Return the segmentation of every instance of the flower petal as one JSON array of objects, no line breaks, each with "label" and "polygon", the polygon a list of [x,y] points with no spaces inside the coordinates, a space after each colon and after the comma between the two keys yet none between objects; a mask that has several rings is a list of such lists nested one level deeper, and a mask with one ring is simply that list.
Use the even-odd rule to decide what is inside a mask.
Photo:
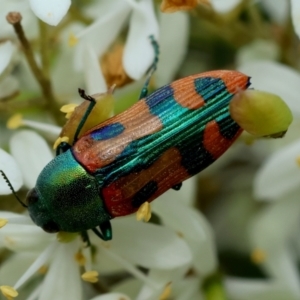
[{"label": "flower petal", "polygon": [[258,199],[262,199],[267,200],[277,199],[285,195],[286,193],[294,191],[299,188],[300,182],[300,167],[296,160],[300,154],[300,141],[297,141],[272,154],[258,171],[254,180],[254,191],[255,195]]},{"label": "flower petal", "polygon": [[6,19],[6,15],[10,12],[17,11],[24,17],[22,21],[22,26],[27,37],[30,40],[37,37],[38,31],[37,20],[31,10],[28,1],[23,1],[13,0],[9,1],[5,0],[0,0],[0,8],[1,6],[0,15],[0,29],[1,27],[0,36],[0,40],[15,39],[15,33],[13,27],[8,23]]},{"label": "flower petal", "polygon": [[179,237],[171,230],[167,228],[148,223],[139,223],[132,217],[125,217],[127,218],[116,219],[113,224],[114,234],[114,238],[111,243],[111,249],[112,249],[121,256],[131,262],[149,268],[170,269],[182,266],[188,264],[191,260],[191,254],[189,249],[184,240]]},{"label": "flower petal", "polygon": [[10,62],[15,49],[15,48],[11,42],[9,41],[0,44],[0,75],[2,74],[9,64]]},{"label": "flower petal", "polygon": [[295,31],[299,38],[300,38],[300,2],[297,0],[291,0],[291,9],[292,19]]},{"label": "flower petal", "polygon": [[269,275],[290,287],[293,292],[300,297],[300,289],[299,287],[300,279],[296,264],[296,259],[294,254],[288,243],[293,235],[297,236],[297,227],[300,217],[300,210],[298,192],[293,195],[289,195],[288,200],[276,202],[271,205],[257,215],[250,225],[249,230],[250,240],[254,250],[257,249],[264,253],[265,257],[260,263],[263,268]]},{"label": "flower petal", "polygon": [[75,261],[74,257],[76,252],[78,249],[78,240],[73,241],[73,242],[65,244],[59,244],[55,250],[49,269],[44,280],[43,285],[39,299],[42,300],[63,300],[67,299],[78,300],[82,299],[82,288],[79,270],[79,267]]},{"label": "flower petal", "polygon": [[280,56],[280,50],[279,46],[276,42],[272,40],[267,40],[257,39],[252,42],[247,44],[239,49],[237,53],[236,60],[237,65],[242,65],[247,63],[250,61],[256,61],[260,59],[263,60],[272,60],[270,61],[278,60]]},{"label": "flower petal", "polygon": [[49,147],[45,141],[36,133],[32,131],[28,130],[23,130],[14,134],[10,141],[10,145],[11,151],[13,155],[17,161],[22,171],[24,179],[24,184],[29,188],[34,188],[38,175],[45,166],[53,157]]},{"label": "flower petal", "polygon": [[83,67],[83,63],[85,52],[84,47],[88,44],[93,45],[93,48],[96,52],[97,56],[103,55],[106,50],[112,43],[121,29],[124,23],[127,18],[130,11],[130,7],[126,1],[122,0],[116,0],[112,1],[99,1],[95,2],[97,6],[90,6],[94,10],[93,15],[96,13],[99,15],[93,16],[98,19],[83,30],[76,34],[76,36],[81,42],[76,46],[76,50],[74,59],[74,63],[76,70],[81,70]]},{"label": "flower petal", "polygon": [[285,299],[294,300],[299,299],[292,292],[289,288],[282,283],[278,281],[246,279],[242,279],[230,277],[225,280],[226,293],[227,292],[230,299],[235,300],[280,300]]},{"label": "flower petal", "polygon": [[252,85],[255,89],[261,90],[276,94],[282,98],[288,105],[293,113],[294,116],[300,116],[300,110],[298,89],[300,85],[300,74],[293,69],[287,66],[275,62],[269,61],[259,60],[257,61],[251,61],[239,67],[240,71],[252,77],[251,79]]},{"label": "flower petal", "polygon": [[149,37],[153,36],[157,41],[159,28],[154,11],[152,0],[143,0],[138,2],[131,0],[126,0],[132,6],[133,10],[130,22],[130,26],[125,48],[124,47],[123,62],[124,68],[126,72],[132,79],[137,80],[143,76],[154,60],[155,53]]},{"label": "flower petal", "polygon": [[211,3],[213,7],[217,12],[221,13],[225,13],[229,12],[237,6],[241,1],[242,0],[225,0],[227,1],[221,0],[211,0]]},{"label": "flower petal", "polygon": [[159,62],[157,70],[155,74],[155,83],[157,87],[160,87],[171,82],[173,79],[186,54],[187,49],[189,26],[189,15],[184,12],[179,12],[175,14],[166,14],[160,13],[160,51]]},{"label": "flower petal", "polygon": [[107,89],[106,83],[100,67],[100,63],[98,59],[97,55],[95,51],[91,46],[87,44],[85,49],[84,62],[84,69],[85,81],[87,88],[88,94],[104,93],[108,90]]},{"label": "flower petal", "polygon": [[37,254],[29,252],[25,253],[20,252],[22,253],[16,253],[11,256],[2,263],[0,270],[0,285],[8,285],[13,286],[20,276],[20,274],[24,273],[28,269],[35,259]]},{"label": "flower petal", "polygon": [[55,238],[55,237],[48,234],[34,224],[29,225],[19,224],[13,224],[7,223],[0,231],[0,244],[13,251],[20,252],[20,251],[27,252],[27,251],[32,252],[36,252],[42,250],[49,242]]},{"label": "flower petal", "polygon": [[[289,1],[283,0],[285,1],[280,1],[274,2],[274,0],[261,0],[260,2],[261,4],[265,9],[268,15],[278,23],[284,26],[284,25],[287,20],[289,16]],[[299,1],[295,0],[294,3],[298,2]],[[292,7],[292,12],[293,10],[293,5]],[[293,0],[290,2],[293,3]]]},{"label": "flower petal", "polygon": [[71,4],[71,0],[46,0],[42,1],[38,0],[29,0],[30,5],[32,10],[38,18],[50,25],[56,26],[66,14]]},{"label": "flower petal", "polygon": [[19,87],[19,82],[16,77],[11,76],[7,76],[2,80],[0,82],[0,98],[3,98],[8,97],[12,95],[18,91]]},{"label": "flower petal", "polygon": [[[16,191],[20,189],[23,184],[23,180],[21,171],[14,158],[6,152],[0,148],[0,163],[1,169],[5,174],[15,190]],[[0,176],[0,195],[5,195],[13,193],[7,183],[1,175]]]},{"label": "flower petal", "polygon": [[216,267],[216,251],[214,243],[213,231],[204,216],[192,208],[187,206],[180,202],[174,202],[173,198],[169,197],[167,198],[156,202],[154,206],[154,210],[161,218],[165,225],[173,229],[181,235],[182,235],[190,247],[193,254],[193,263],[198,272],[204,276],[213,272]]}]

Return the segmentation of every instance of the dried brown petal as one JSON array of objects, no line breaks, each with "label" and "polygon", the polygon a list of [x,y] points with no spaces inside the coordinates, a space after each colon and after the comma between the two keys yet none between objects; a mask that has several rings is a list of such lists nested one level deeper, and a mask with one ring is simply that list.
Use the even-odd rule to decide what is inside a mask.
[{"label": "dried brown petal", "polygon": [[116,85],[117,87],[121,87],[133,81],[125,72],[122,60],[123,58],[123,54],[124,46],[119,44],[116,44],[110,51],[105,54],[104,55],[101,60],[101,65],[102,71],[106,81],[108,87],[109,86]]},{"label": "dried brown petal", "polygon": [[162,12],[167,13],[171,13],[182,10],[189,10],[195,8],[198,4],[202,3],[204,4],[208,4],[211,2],[208,0],[163,0],[160,8]]}]

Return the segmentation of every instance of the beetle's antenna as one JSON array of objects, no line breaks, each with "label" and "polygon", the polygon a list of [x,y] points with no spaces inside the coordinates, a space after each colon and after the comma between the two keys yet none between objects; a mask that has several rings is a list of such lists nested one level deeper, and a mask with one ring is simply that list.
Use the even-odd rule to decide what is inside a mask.
[{"label": "beetle's antenna", "polygon": [[153,48],[155,57],[153,62],[149,69],[148,68],[146,80],[143,87],[139,97],[139,100],[147,96],[148,92],[148,87],[152,76],[155,71],[156,71],[159,58],[159,47],[158,43],[152,34],[151,36],[150,34],[149,38]]},{"label": "beetle's antenna", "polygon": [[88,117],[96,103],[96,100],[91,96],[86,94],[84,90],[79,88],[78,91],[79,95],[84,99],[88,101],[90,101],[90,103],[79,124],[77,128],[74,136],[74,140],[73,144],[77,141],[79,134],[85,123]]},{"label": "beetle's antenna", "polygon": [[18,201],[23,207],[27,208],[28,206],[23,202],[21,200],[17,195],[13,187],[5,173],[1,170],[0,171],[0,172],[2,176],[6,182],[13,194]]}]

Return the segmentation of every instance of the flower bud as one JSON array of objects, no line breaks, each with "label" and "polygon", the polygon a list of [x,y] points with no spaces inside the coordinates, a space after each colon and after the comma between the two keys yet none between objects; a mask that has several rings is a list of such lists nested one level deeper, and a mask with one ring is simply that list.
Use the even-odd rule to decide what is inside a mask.
[{"label": "flower bud", "polygon": [[252,135],[259,137],[269,137],[276,138],[283,137],[292,121],[293,117],[291,111],[285,102],[277,95],[265,92],[254,90],[246,90],[238,93],[233,97],[230,103],[230,113],[232,118],[239,126]]},{"label": "flower bud", "polygon": [[[114,99],[112,94],[113,88],[106,93],[102,94],[95,94],[91,96],[96,100],[96,104],[91,112],[88,117],[81,131],[80,132],[79,137],[93,127],[99,124],[107,119],[111,116],[113,111]],[[75,107],[73,112],[68,116],[69,118],[66,123],[63,127],[59,137],[69,137],[69,144],[72,144],[75,133],[80,122],[85,113],[90,102],[85,99],[81,104]]]}]

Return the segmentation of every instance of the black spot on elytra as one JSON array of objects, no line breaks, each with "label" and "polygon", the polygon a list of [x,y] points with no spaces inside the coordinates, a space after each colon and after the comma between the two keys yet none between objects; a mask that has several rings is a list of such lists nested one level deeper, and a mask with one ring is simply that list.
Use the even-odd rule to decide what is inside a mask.
[{"label": "black spot on elytra", "polygon": [[225,118],[220,119],[222,120],[217,120],[217,124],[218,122],[220,132],[223,137],[229,140],[232,140],[236,135],[240,128],[240,126],[232,120],[230,116],[229,116]]},{"label": "black spot on elytra", "polygon": [[148,200],[157,190],[158,189],[158,185],[157,182],[152,180],[153,181],[150,181],[135,194],[132,200],[132,206],[134,207],[138,207]]}]

